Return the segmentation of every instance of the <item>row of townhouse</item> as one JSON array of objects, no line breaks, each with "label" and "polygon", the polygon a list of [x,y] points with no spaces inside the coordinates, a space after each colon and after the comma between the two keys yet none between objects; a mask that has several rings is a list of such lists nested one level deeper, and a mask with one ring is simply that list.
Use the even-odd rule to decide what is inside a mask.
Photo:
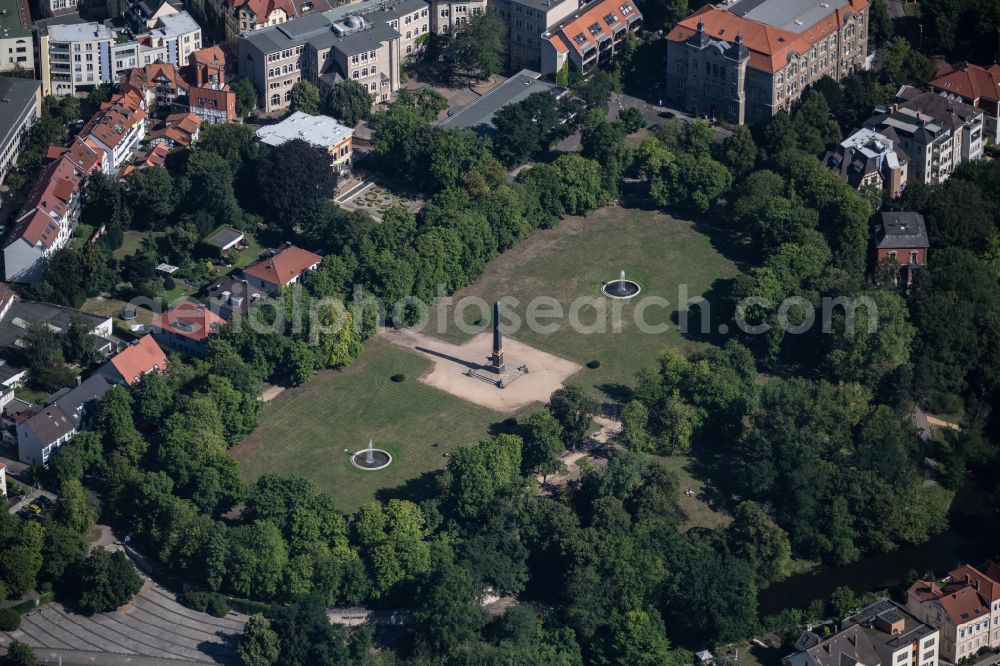
[{"label": "row of townhouse", "polygon": [[26,202],[15,219],[14,225],[3,246],[5,275],[6,281],[28,283],[41,281],[44,269],[44,260],[68,242],[76,225],[82,201],[85,180],[95,169],[106,170],[111,168],[108,154],[93,143],[77,137],[69,148],[48,165],[39,176],[30,191]]},{"label": "row of townhouse", "polygon": [[678,23],[667,35],[667,61],[666,86],[667,98],[688,110],[737,124],[767,120],[781,109],[787,110],[809,86],[824,76],[839,80],[865,67],[868,54],[868,0],[738,0],[703,7]]},{"label": "row of townhouse", "polygon": [[202,48],[201,28],[187,12],[178,12],[156,19],[155,27],[143,34],[121,41],[118,33],[100,23],[89,23],[48,26],[39,35],[39,74],[45,95],[75,95],[101,84],[118,82],[128,70],[159,61],[179,66],[187,63],[191,54]]}]

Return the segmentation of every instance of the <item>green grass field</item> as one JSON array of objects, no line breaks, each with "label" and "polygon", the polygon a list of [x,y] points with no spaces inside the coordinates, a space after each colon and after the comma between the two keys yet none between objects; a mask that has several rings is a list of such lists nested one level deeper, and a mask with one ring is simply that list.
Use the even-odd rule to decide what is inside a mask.
[{"label": "green grass field", "polygon": [[[300,475],[310,479],[337,499],[342,509],[350,511],[374,497],[379,488],[393,488],[447,464],[445,453],[488,436],[489,425],[502,420],[502,416],[420,383],[417,378],[430,362],[417,355],[378,341],[367,345],[359,361],[343,371],[323,371],[299,388],[284,391],[265,407],[260,425],[252,435],[231,450],[247,482],[269,472]],[[351,465],[345,449],[353,452],[366,447],[370,438],[393,455],[393,462],[386,470],[360,471]],[[396,373],[406,374],[405,382],[395,383],[389,378]]]},{"label": "green grass field", "polygon": [[[681,335],[672,320],[678,300],[678,285],[686,283],[689,297],[693,300],[711,289],[716,282],[737,276],[737,266],[718,251],[709,237],[694,228],[694,224],[656,211],[609,207],[582,218],[568,218],[554,229],[540,231],[491,262],[481,280],[454,295],[454,303],[467,296],[480,297],[489,304],[501,297],[516,297],[521,303],[513,309],[523,320],[530,300],[541,295],[556,299],[566,315],[577,297],[590,297],[607,308],[605,332],[581,333],[569,326],[569,317],[551,320],[560,325],[554,333],[534,331],[523,325],[510,337],[585,365],[592,358],[601,362],[600,369],[586,370],[577,378],[591,386],[631,384],[637,370],[653,364],[661,351],[671,347],[691,354],[705,343]],[[635,299],[621,302],[621,332],[614,332],[610,322],[614,302],[601,294],[602,283],[617,278],[622,269],[643,288]],[[437,320],[438,310],[433,308],[425,332],[459,344],[470,337],[455,325],[455,306],[451,306],[445,333],[440,334]],[[656,296],[669,300],[669,306],[649,305],[643,316],[647,322],[669,326],[663,333],[652,334],[641,331],[636,323],[636,305],[645,296]],[[596,320],[594,308],[585,306],[579,313],[580,323],[589,324]],[[477,307],[469,307],[464,314],[465,323],[472,324],[483,315]],[[693,315],[691,323],[699,323],[698,315]],[[490,313],[482,320],[488,324]],[[509,365],[518,359],[508,358]]]},{"label": "green grass field", "polygon": [[162,235],[162,232],[153,232],[130,230],[124,232],[123,244],[113,252],[113,256],[117,259],[121,259],[129,255],[134,253],[141,248],[142,242],[146,236],[153,235],[153,236]]}]

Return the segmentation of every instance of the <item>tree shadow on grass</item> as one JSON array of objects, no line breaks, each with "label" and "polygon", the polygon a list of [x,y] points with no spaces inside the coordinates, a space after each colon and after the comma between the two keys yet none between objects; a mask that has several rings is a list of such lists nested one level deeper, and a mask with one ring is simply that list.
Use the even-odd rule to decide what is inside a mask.
[{"label": "tree shadow on grass", "polygon": [[378,489],[375,493],[376,500],[383,503],[393,499],[408,500],[418,504],[423,501],[439,497],[443,491],[442,482],[443,470],[435,470],[422,473],[416,477],[409,479],[398,486]]},{"label": "tree shadow on grass", "polygon": [[631,399],[632,391],[631,387],[624,384],[614,383],[603,383],[595,387],[600,391],[608,398],[615,402],[624,404]]},{"label": "tree shadow on grass", "polygon": [[682,337],[689,340],[721,346],[740,334],[734,319],[733,294],[736,282],[735,278],[715,279],[708,290],[700,297],[705,300],[699,302],[697,298],[693,298],[684,312],[678,310],[671,313],[671,320],[677,326]]}]

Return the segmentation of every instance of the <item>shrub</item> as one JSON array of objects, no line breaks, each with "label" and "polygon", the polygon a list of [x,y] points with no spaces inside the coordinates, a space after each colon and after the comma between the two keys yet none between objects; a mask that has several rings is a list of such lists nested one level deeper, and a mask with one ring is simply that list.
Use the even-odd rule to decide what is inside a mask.
[{"label": "shrub", "polygon": [[401,373],[399,373],[391,376],[391,381],[398,383],[402,383],[405,379],[405,375]]},{"label": "shrub", "polygon": [[174,279],[170,276],[166,276],[163,281],[164,290],[168,291],[172,290],[176,288],[176,283]]},{"label": "shrub", "polygon": [[14,631],[18,629],[21,621],[21,614],[10,608],[0,608],[0,630],[5,631]]},{"label": "shrub", "polygon": [[229,611],[229,606],[228,602],[224,596],[218,593],[212,592],[191,590],[183,594],[181,600],[182,604],[192,609],[197,611],[211,614],[216,617],[224,617]]},{"label": "shrub", "polygon": [[602,363],[598,360],[594,359],[594,360],[587,361],[586,366],[591,369],[596,369],[600,367]]}]

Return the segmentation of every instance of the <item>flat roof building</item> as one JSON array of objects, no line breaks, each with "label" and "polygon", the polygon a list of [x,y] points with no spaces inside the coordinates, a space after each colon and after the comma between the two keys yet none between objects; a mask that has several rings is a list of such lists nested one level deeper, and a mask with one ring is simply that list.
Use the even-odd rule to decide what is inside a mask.
[{"label": "flat roof building", "polygon": [[2,184],[7,174],[14,168],[21,153],[29,138],[31,129],[41,113],[41,84],[38,80],[4,77],[0,77],[0,152],[0,184]]},{"label": "flat roof building", "polygon": [[279,146],[291,140],[300,139],[327,151],[332,159],[332,166],[342,171],[349,168],[353,156],[352,149],[354,130],[338,123],[333,117],[322,115],[311,115],[300,111],[292,114],[277,124],[262,126],[256,133],[260,142],[273,146]]}]

